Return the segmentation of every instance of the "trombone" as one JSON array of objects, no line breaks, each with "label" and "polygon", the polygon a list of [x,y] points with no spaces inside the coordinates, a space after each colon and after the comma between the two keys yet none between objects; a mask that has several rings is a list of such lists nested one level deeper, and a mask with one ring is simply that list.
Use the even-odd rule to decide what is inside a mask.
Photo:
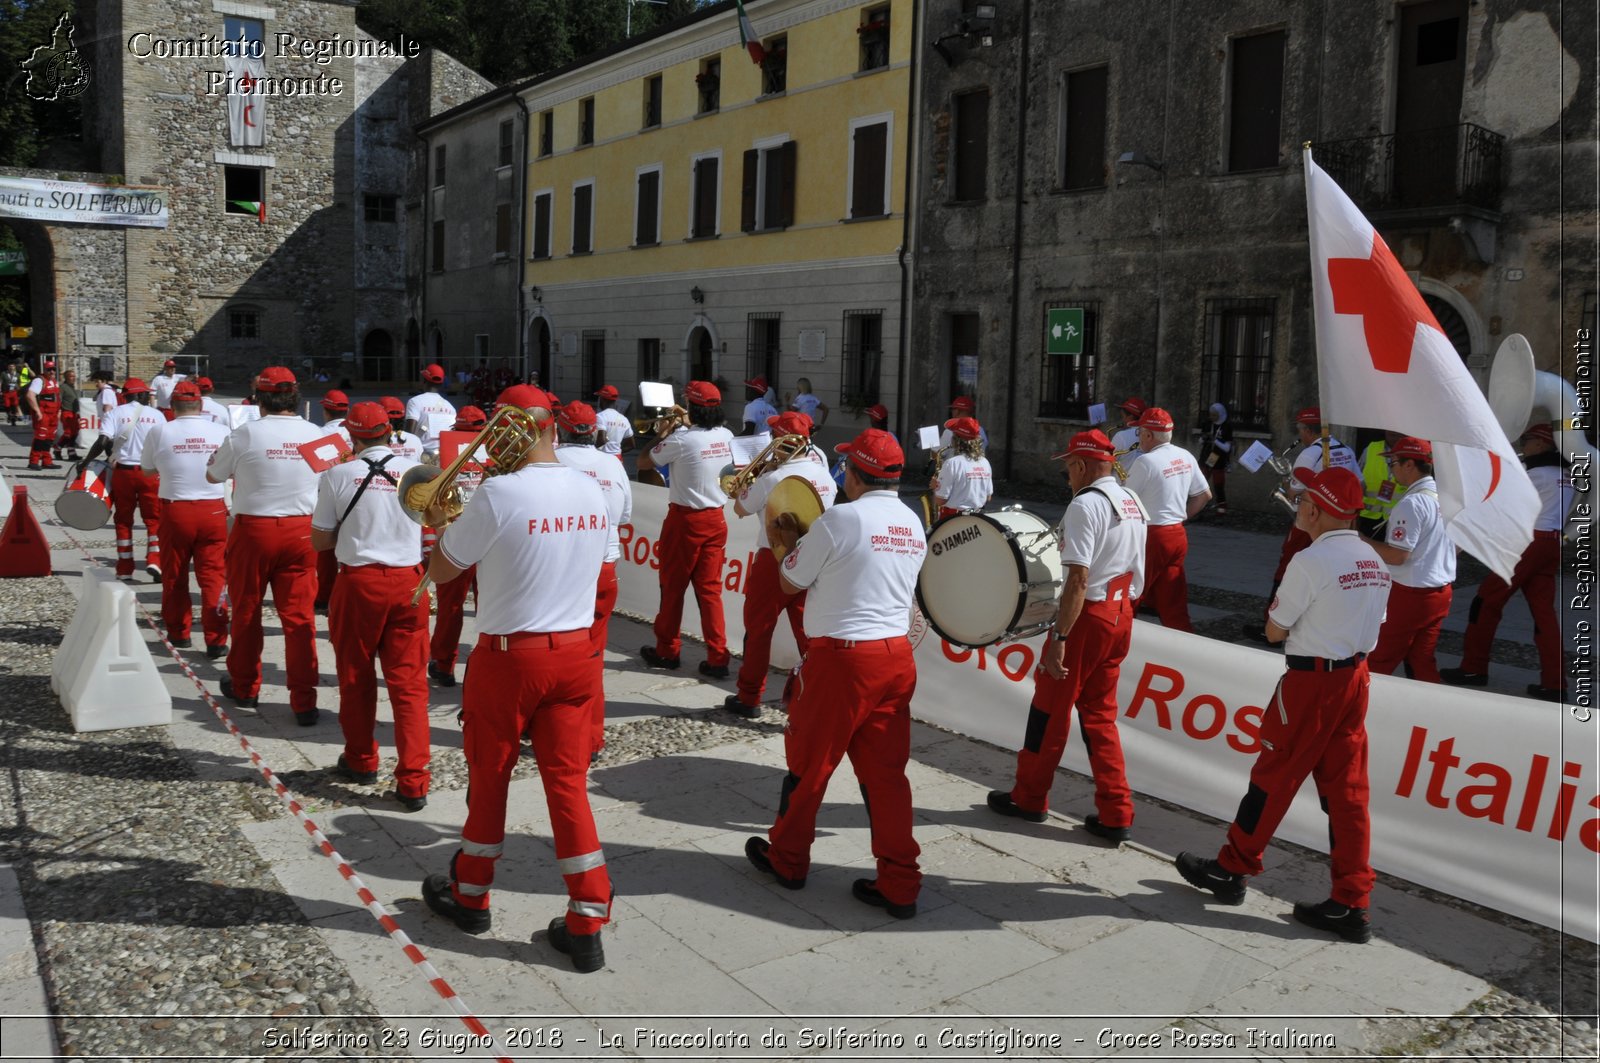
[{"label": "trombone", "polygon": [[1297,504],[1293,496],[1294,472],[1293,464],[1289,459],[1290,452],[1297,446],[1299,442],[1291,442],[1280,451],[1267,459],[1267,463],[1279,477],[1279,482],[1272,492],[1271,498],[1286,508],[1292,515],[1297,512]]},{"label": "trombone", "polygon": [[1120,484],[1125,484],[1128,478],[1129,472],[1120,460],[1122,456],[1138,450],[1137,446],[1114,451],[1112,458],[1113,470]]},{"label": "trombone", "polygon": [[798,433],[776,437],[747,465],[738,469],[731,463],[723,467],[719,474],[719,486],[729,498],[736,498],[751,486],[758,477],[783,465],[804,453],[810,446],[810,440]]}]

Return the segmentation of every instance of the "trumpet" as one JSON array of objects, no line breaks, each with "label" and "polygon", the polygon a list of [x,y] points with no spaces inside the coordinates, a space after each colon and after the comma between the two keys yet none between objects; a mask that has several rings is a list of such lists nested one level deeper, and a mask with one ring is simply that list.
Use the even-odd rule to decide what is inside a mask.
[{"label": "trumpet", "polygon": [[810,444],[806,437],[798,434],[778,436],[748,464],[741,469],[731,464],[724,466],[719,475],[719,487],[730,498],[736,498],[751,486],[758,477],[788,462],[806,451]]},{"label": "trumpet", "polygon": [[1297,504],[1293,496],[1294,471],[1292,462],[1288,459],[1289,454],[1298,444],[1292,441],[1280,452],[1267,459],[1267,463],[1279,477],[1279,483],[1274,489],[1271,496],[1273,500],[1284,506],[1292,514],[1296,514]]},{"label": "trumpet", "polygon": [[681,406],[675,405],[668,410],[657,416],[651,425],[650,434],[660,437],[664,437],[679,428],[689,426],[689,415],[687,410]]},{"label": "trumpet", "polygon": [[1113,470],[1120,484],[1126,483],[1129,473],[1120,460],[1121,456],[1137,450],[1137,446],[1114,451],[1112,458]]}]

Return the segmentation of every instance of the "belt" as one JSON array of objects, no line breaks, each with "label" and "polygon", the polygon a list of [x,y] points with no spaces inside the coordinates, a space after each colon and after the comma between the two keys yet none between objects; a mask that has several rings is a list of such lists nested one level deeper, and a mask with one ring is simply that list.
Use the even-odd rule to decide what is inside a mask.
[{"label": "belt", "polygon": [[1351,657],[1335,660],[1312,656],[1286,655],[1286,665],[1291,670],[1320,672],[1336,670],[1355,666],[1366,659],[1366,653],[1359,653]]},{"label": "belt", "polygon": [[1535,539],[1559,539],[1561,535],[1561,530],[1536,530],[1532,533]]},{"label": "belt", "polygon": [[502,635],[483,634],[479,636],[479,648],[484,649],[504,651],[529,648],[556,648],[561,646],[591,642],[589,629],[577,629],[571,631],[548,633],[521,632]]},{"label": "belt", "polygon": [[133,470],[141,468],[139,464],[135,463],[131,464],[119,463],[114,467],[118,469]]},{"label": "belt", "polygon": [[891,649],[907,644],[907,636],[898,636],[884,639],[856,640],[838,639],[825,636],[818,636],[808,639],[810,646],[824,646],[845,649]]},{"label": "belt", "polygon": [[340,563],[337,570],[340,574],[355,569],[379,572],[392,571],[420,574],[425,570],[421,563],[413,565],[392,566],[379,563],[372,563],[361,565],[355,565]]}]

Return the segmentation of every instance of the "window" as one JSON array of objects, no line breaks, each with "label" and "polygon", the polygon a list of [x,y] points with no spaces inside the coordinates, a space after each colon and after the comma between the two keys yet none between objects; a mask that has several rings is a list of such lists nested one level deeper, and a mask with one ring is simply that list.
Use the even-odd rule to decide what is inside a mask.
[{"label": "window", "polygon": [[253,309],[230,309],[228,314],[229,328],[229,339],[234,340],[257,340],[261,338],[261,330],[260,311]]},{"label": "window", "polygon": [[661,167],[657,165],[648,169],[642,169],[637,173],[634,246],[653,246],[660,242],[659,222],[661,187]]},{"label": "window", "polygon": [[240,50],[239,43],[242,37],[245,43],[243,53],[260,59],[266,57],[263,46],[264,26],[261,20],[228,16],[224,19],[224,36],[223,51],[225,55],[237,54]]},{"label": "window", "polygon": [[434,156],[434,164],[433,187],[438,188],[444,187],[446,183],[447,161],[447,155],[446,146],[442,144],[435,147]]},{"label": "window", "polygon": [[483,364],[489,359],[491,346],[489,334],[474,334],[474,357],[478,364]]},{"label": "window", "polygon": [[958,201],[978,201],[986,198],[986,184],[988,153],[988,121],[989,93],[986,88],[957,95],[954,102],[954,171],[953,200]]},{"label": "window", "polygon": [[588,97],[579,101],[579,127],[577,144],[581,146],[592,145],[595,139],[595,102],[593,97]]},{"label": "window", "polygon": [[1045,307],[1045,324],[1048,325],[1048,310],[1075,306],[1082,309],[1084,324],[1083,352],[1079,355],[1041,353],[1041,375],[1038,417],[1086,418],[1088,406],[1094,402],[1098,351],[1098,320],[1100,309],[1098,302],[1074,302],[1070,303],[1048,303]]},{"label": "window", "polygon": [[720,104],[720,86],[721,64],[720,59],[713,58],[702,61],[700,72],[695,77],[698,95],[698,104],[697,113],[702,114],[718,111]]},{"label": "window", "polygon": [[860,60],[859,71],[867,71],[888,67],[889,60],[890,5],[886,4],[866,9],[863,14],[862,21],[858,28]]},{"label": "window", "polygon": [[882,337],[883,310],[848,310],[844,312],[843,329],[843,367],[842,398],[845,405],[863,407],[875,404],[879,401],[879,382],[883,350]]},{"label": "window", "polygon": [[499,142],[498,167],[506,167],[512,165],[514,137],[512,120],[504,120],[499,125]]},{"label": "window", "polygon": [[548,190],[537,193],[534,198],[532,226],[531,257],[535,259],[547,259],[551,257],[551,247],[553,192]]},{"label": "window", "polygon": [[786,92],[787,74],[787,36],[777,36],[764,43],[765,56],[762,62],[762,95],[780,94]]},{"label": "window", "polygon": [[436,220],[432,222],[431,247],[431,269],[436,272],[443,271],[445,267],[445,250],[444,246],[445,224],[443,220]]},{"label": "window", "polygon": [[663,76],[657,75],[645,79],[643,125],[644,130],[661,126],[662,119]]},{"label": "window", "polygon": [[638,340],[638,379],[642,381],[656,381],[660,379],[660,368],[662,343],[659,338],[646,338]]},{"label": "window", "polygon": [[948,381],[951,398],[965,395],[976,398],[980,348],[980,333],[979,316],[975,313],[951,313],[947,318],[948,351],[950,376]]},{"label": "window", "polygon": [[553,152],[553,111],[545,110],[540,113],[539,120],[539,157],[549,157]]},{"label": "window", "polygon": [[591,395],[605,385],[605,341],[606,333],[604,329],[584,330],[582,338],[582,356],[583,394]]},{"label": "window", "polygon": [[397,219],[397,205],[398,197],[394,195],[368,194],[364,196],[364,217],[367,222],[394,223]]},{"label": "window", "polygon": [[1285,35],[1283,30],[1233,39],[1228,116],[1229,121],[1227,170],[1235,172],[1277,167],[1280,163],[1280,123],[1282,99]]},{"label": "window", "polygon": [[573,209],[571,253],[575,255],[590,253],[593,249],[592,244],[593,180],[573,185]]},{"label": "window", "polygon": [[1105,146],[1106,142],[1108,67],[1101,67],[1068,73],[1061,80],[1058,161],[1059,188],[1066,190],[1104,188],[1106,184]]},{"label": "window", "polygon": [[780,351],[780,339],[781,313],[752,313],[747,316],[746,380],[760,376],[765,377],[770,387],[777,389]]},{"label": "window", "polygon": [[1202,400],[1204,405],[1219,401],[1228,407],[1231,422],[1239,428],[1270,430],[1269,403],[1271,387],[1272,343],[1276,300],[1269,298],[1208,300],[1206,304],[1206,346],[1202,370]]},{"label": "window", "polygon": [[224,213],[263,217],[264,199],[265,170],[255,167],[223,166],[224,188]]},{"label": "window", "polygon": [[788,140],[769,146],[760,146],[745,152],[741,204],[741,229],[748,232],[780,229],[793,224],[797,149],[794,141]]},{"label": "window", "polygon": [[860,119],[851,123],[851,151],[849,185],[849,218],[882,217],[889,213],[890,194],[887,162],[890,125],[886,119]]},{"label": "window", "polygon": [[694,159],[693,165],[693,192],[691,202],[690,237],[695,238],[712,237],[718,235],[720,228],[719,210],[720,192],[719,186],[720,168],[720,156],[712,155]]},{"label": "window", "polygon": [[495,254],[497,258],[508,256],[511,252],[512,216],[511,204],[507,203],[496,204],[495,221]]}]

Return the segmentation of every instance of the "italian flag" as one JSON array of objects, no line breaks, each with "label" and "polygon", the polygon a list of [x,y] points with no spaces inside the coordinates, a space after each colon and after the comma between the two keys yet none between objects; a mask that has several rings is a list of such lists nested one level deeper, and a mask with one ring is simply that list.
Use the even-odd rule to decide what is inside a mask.
[{"label": "italian flag", "polygon": [[736,1],[741,41],[748,51],[753,63],[760,64],[765,60],[766,53],[755,32],[741,0]]},{"label": "italian flag", "polygon": [[232,200],[228,202],[234,206],[256,214],[259,223],[264,223],[266,219],[266,206],[264,201],[254,201]]}]

